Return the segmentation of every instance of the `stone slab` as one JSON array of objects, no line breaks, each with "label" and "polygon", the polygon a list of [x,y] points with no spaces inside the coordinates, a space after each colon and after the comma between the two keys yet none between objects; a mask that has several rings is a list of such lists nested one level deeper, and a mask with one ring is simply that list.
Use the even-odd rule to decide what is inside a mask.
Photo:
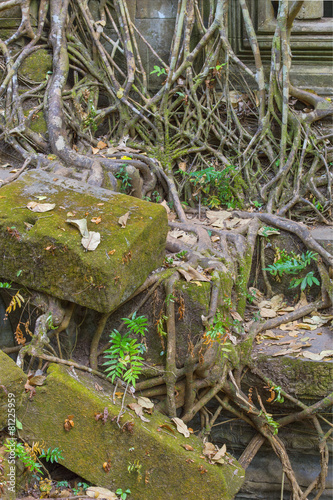
[{"label": "stone slab", "polygon": [[312,228],[311,234],[314,239],[319,243],[329,252],[333,255],[333,226],[319,226],[313,229]]},{"label": "stone slab", "polygon": [[177,13],[177,0],[168,0],[167,2],[164,0],[137,0],[136,18],[143,19],[160,19],[175,18]]},{"label": "stone slab", "polygon": [[[101,312],[111,312],[131,295],[145,280],[150,273],[162,263],[168,226],[166,211],[162,206],[93,186],[71,179],[56,177],[39,170],[34,170],[24,174],[16,181],[0,189],[0,276],[7,281],[11,280],[34,290],[44,292],[57,298],[73,302]],[[69,219],[83,219],[86,218],[89,231],[98,231],[101,236],[101,242],[95,251],[86,251],[81,244],[81,235],[77,228],[65,221]],[[40,203],[55,203],[55,207],[52,211],[44,213],[35,213],[26,208],[27,203],[37,200],[38,195],[47,197]],[[118,223],[118,219],[129,211],[129,216],[125,229]],[[97,225],[90,220],[94,217],[101,217],[101,222]]]},{"label": "stone slab", "polygon": [[[121,401],[117,400],[115,406],[112,402],[113,386],[107,382],[70,367],[52,364],[49,368],[45,386],[36,387],[36,394],[30,401],[27,396],[17,414],[24,428],[19,432],[28,443],[44,440],[46,448],[61,448],[64,459],[59,462],[91,483],[114,491],[118,488],[131,490],[131,500],[194,500],[231,500],[239,489],[244,480],[244,472],[235,459],[221,466],[209,464],[202,456],[203,443],[194,434],[187,438],[177,432],[172,422],[164,415],[156,411],[152,415],[144,414],[150,420],[144,423],[129,409],[121,419],[119,428],[113,417],[117,417],[121,407]],[[94,419],[95,412],[103,412],[106,407],[109,415],[105,424]],[[140,465],[141,481],[136,472],[128,473],[128,464],[136,462]],[[64,421],[71,414],[75,426],[67,432],[64,428]],[[133,433],[121,429],[127,421],[134,422]],[[111,468],[108,474],[103,469],[103,463],[110,460]],[[192,446],[194,450],[189,452],[183,448],[185,444]],[[168,426],[158,432],[161,425]],[[127,404],[135,400],[128,398]],[[203,474],[200,467],[207,471]],[[100,389],[96,390],[96,381]]]},{"label": "stone slab", "polygon": [[[11,358],[0,350],[0,424],[0,431],[12,423],[8,421],[10,409],[8,405],[9,397],[11,402],[15,399],[14,406],[11,404],[11,408],[17,409],[21,402],[21,397],[24,390],[24,385],[28,377],[24,373],[15,363]],[[12,395],[12,394],[14,394],[14,399]]]},{"label": "stone slab", "polygon": [[333,389],[333,362],[332,358],[325,358],[320,361],[314,361],[302,356],[296,357],[297,353],[293,355],[273,356],[276,353],[285,349],[289,349],[292,345],[286,345],[282,342],[296,340],[298,344],[306,343],[310,343],[311,347],[302,348],[301,352],[305,352],[309,351],[318,354],[323,351],[332,349],[332,328],[329,326],[323,326],[313,331],[307,330],[299,330],[298,338],[292,338],[287,333],[277,329],[273,330],[275,334],[284,336],[273,345],[272,340],[266,339],[259,344],[255,344],[252,354],[252,359],[261,371],[285,390],[299,398],[311,399],[316,400],[327,396]]}]

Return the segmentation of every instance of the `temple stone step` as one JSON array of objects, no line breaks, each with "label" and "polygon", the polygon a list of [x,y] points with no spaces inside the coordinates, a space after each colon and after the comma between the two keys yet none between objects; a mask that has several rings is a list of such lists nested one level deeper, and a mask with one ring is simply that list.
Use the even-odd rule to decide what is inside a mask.
[{"label": "temple stone step", "polygon": [[[143,283],[149,274],[163,262],[166,237],[168,228],[167,216],[164,207],[135,198],[93,186],[74,180],[48,174],[40,170],[35,170],[22,174],[18,180],[0,188],[0,277],[27,287],[104,313],[113,311],[120,304],[129,298],[138,287]],[[82,237],[78,228],[67,221],[86,219],[88,231],[100,233],[100,243],[94,251],[86,250],[81,243]],[[56,204],[52,210],[42,213],[34,212],[27,208],[29,202]],[[123,224],[119,219],[124,216]]]}]

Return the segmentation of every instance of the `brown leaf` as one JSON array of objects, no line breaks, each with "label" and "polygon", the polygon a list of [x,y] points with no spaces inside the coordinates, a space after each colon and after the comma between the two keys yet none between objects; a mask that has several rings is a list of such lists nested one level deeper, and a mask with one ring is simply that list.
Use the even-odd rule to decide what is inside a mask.
[{"label": "brown leaf", "polygon": [[164,428],[171,432],[174,435],[175,434],[174,429],[172,429],[169,425],[165,424],[161,424],[160,426],[159,424],[159,428]]},{"label": "brown leaf", "polygon": [[100,148],[95,148],[91,146],[92,151],[94,155],[98,154],[100,150],[98,149]]},{"label": "brown leaf", "polygon": [[105,142],[101,141],[100,140],[97,144],[97,148],[101,150],[101,149],[105,149],[107,146],[107,144]]},{"label": "brown leaf", "polygon": [[27,208],[33,212],[43,213],[54,209],[56,205],[53,203],[42,203],[34,202],[30,202],[27,204]]},{"label": "brown leaf", "polygon": [[114,254],[116,250],[114,249],[110,251],[109,250],[108,255],[113,255]]},{"label": "brown leaf", "polygon": [[277,316],[276,310],[270,309],[264,307],[259,309],[260,315],[263,318],[273,318]]},{"label": "brown leaf", "polygon": [[215,446],[213,443],[207,442],[205,443],[204,444],[203,455],[210,457],[214,456],[215,455],[217,451]]},{"label": "brown leaf", "polygon": [[227,448],[226,449],[226,444],[223,444],[223,445],[216,453],[212,458],[211,456],[212,461],[224,464],[224,460],[221,459],[225,456]]},{"label": "brown leaf", "polygon": [[185,162],[181,162],[178,164],[179,170],[180,170],[184,172],[186,172],[187,167],[187,163]]},{"label": "brown leaf", "polygon": [[184,444],[182,445],[185,450],[190,451],[194,451],[194,448],[192,446],[187,444]]},{"label": "brown leaf", "polygon": [[126,212],[125,214],[118,219],[118,224],[120,224],[122,228],[125,228],[127,223],[128,217],[129,219],[130,212]]},{"label": "brown leaf", "polygon": [[102,220],[101,216],[97,216],[99,217],[93,217],[91,220],[91,222],[96,224],[96,225],[100,223]]},{"label": "brown leaf", "polygon": [[138,398],[138,404],[142,406],[142,407],[146,409],[150,409],[154,407],[154,403],[148,398],[140,396]]},{"label": "brown leaf", "polygon": [[29,379],[29,384],[32,386],[41,386],[43,385],[46,378],[46,376],[44,375],[37,375],[30,378]]}]

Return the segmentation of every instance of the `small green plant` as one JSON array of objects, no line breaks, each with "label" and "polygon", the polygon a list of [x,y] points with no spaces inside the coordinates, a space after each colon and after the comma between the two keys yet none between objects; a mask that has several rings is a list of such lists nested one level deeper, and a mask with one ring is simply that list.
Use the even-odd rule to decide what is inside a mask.
[{"label": "small green plant", "polygon": [[298,278],[300,279],[293,278],[289,287],[290,288],[294,288],[300,285],[301,285],[301,290],[304,291],[307,286],[311,287],[315,282],[316,285],[320,285],[320,284],[319,280],[315,277],[313,272],[312,271],[307,273],[307,275],[303,278]]},{"label": "small green plant", "polygon": [[259,414],[259,416],[264,415],[265,418],[269,426],[272,427],[273,431],[273,435],[274,435],[278,434],[278,428],[280,424],[273,419],[272,415],[262,411],[262,409]]},{"label": "small green plant", "polygon": [[112,383],[118,377],[128,384],[135,386],[136,381],[141,372],[143,358],[139,355],[144,352],[143,345],[136,340],[130,337],[130,333],[144,336],[147,329],[147,322],[146,317],[133,315],[131,319],[126,318],[122,318],[128,329],[124,336],[115,329],[110,333],[110,340],[111,344],[110,348],[104,351],[107,360],[104,364],[106,367],[107,377],[111,377]]},{"label": "small green plant", "polygon": [[165,301],[167,306],[170,302],[173,303],[177,300],[175,296],[171,293],[167,295]]},{"label": "small green plant", "polygon": [[261,236],[268,238],[270,235],[275,234],[279,234],[279,230],[275,228],[268,226],[264,226],[260,234],[261,234]]},{"label": "small green plant", "polygon": [[186,256],[188,252],[185,250],[182,251],[176,254],[176,257],[182,259]]},{"label": "small green plant", "polygon": [[4,288],[9,289],[11,288],[11,283],[5,282],[0,282],[0,288]]},{"label": "small green plant", "polygon": [[129,191],[129,190],[132,186],[130,179],[130,177],[126,169],[126,164],[124,164],[120,166],[119,170],[115,173],[115,177],[121,180],[121,192],[125,193]]},{"label": "small green plant", "polygon": [[64,459],[64,458],[61,453],[63,452],[58,448],[54,448],[54,449],[49,448],[47,451],[43,450],[42,451],[42,452],[39,456],[39,458],[45,458],[47,462],[52,462],[50,463],[57,462],[57,464],[59,459]]},{"label": "small green plant", "polygon": [[50,330],[54,330],[58,328],[54,326],[53,323],[52,313],[50,313],[47,318],[46,321],[47,328]]},{"label": "small green plant", "polygon": [[201,195],[203,204],[208,206],[211,208],[216,208],[221,205],[226,205],[233,202],[237,205],[230,189],[230,173],[236,169],[231,165],[221,170],[215,170],[214,166],[211,166],[205,169],[198,171],[189,173],[185,172],[181,174],[187,176],[195,188],[193,196],[196,197]]},{"label": "small green plant", "polygon": [[86,130],[88,129],[93,132],[96,132],[98,127],[95,121],[95,117],[97,116],[97,113],[95,108],[93,104],[90,105],[90,110],[86,118],[83,122],[83,129]]},{"label": "small green plant", "polygon": [[154,65],[154,70],[149,73],[152,74],[157,74],[157,76],[159,76],[166,75],[167,74],[165,68],[162,68],[156,65]]},{"label": "small green plant", "polygon": [[127,496],[128,495],[132,492],[131,491],[130,489],[126,489],[124,492],[121,488],[119,488],[116,490],[116,494],[119,495],[120,495],[120,499],[122,500],[126,500]]},{"label": "small green plant", "polygon": [[[304,255],[296,255],[293,251],[290,256],[284,251],[282,251],[279,259],[275,263],[270,265],[266,268],[264,270],[268,271],[273,276],[282,277],[284,274],[291,275],[297,274],[305,269],[310,264],[312,260],[317,261],[317,253],[308,250]],[[300,285],[302,291],[308,286],[312,286],[314,283],[320,285],[318,278],[314,277],[314,273],[311,271],[303,278],[295,279],[294,277],[291,281],[290,288],[294,288]]]},{"label": "small green plant", "polygon": [[56,487],[59,488],[68,488],[69,486],[69,485],[68,481],[64,481],[66,480],[62,481],[58,481],[56,484]]},{"label": "small green plant", "polygon": [[263,203],[259,202],[256,200],[253,202],[253,205],[257,208],[261,208],[263,205]]},{"label": "small green plant", "polygon": [[271,388],[275,393],[275,397],[274,402],[281,403],[281,404],[284,403],[284,398],[281,393],[282,389],[280,386],[275,386]]},{"label": "small green plant", "polygon": [[173,263],[173,258],[171,257],[165,257],[164,261],[166,265],[172,265]]},{"label": "small green plant", "polygon": [[7,439],[4,447],[6,452],[11,453],[14,451],[15,457],[19,459],[30,472],[36,472],[43,475],[42,471],[39,469],[43,466],[34,460],[34,459],[25,448],[23,444],[19,442],[15,442],[15,446],[13,451],[13,445],[9,439]]},{"label": "small green plant", "polygon": [[87,483],[83,482],[79,482],[77,485],[77,488],[72,488],[73,492],[75,496],[81,495],[83,493],[88,489],[89,485]]},{"label": "small green plant", "polygon": [[138,475],[138,481],[140,482],[142,478],[141,470],[142,466],[142,465],[139,460],[134,460],[134,462],[129,462],[127,469],[129,473],[136,472]]}]

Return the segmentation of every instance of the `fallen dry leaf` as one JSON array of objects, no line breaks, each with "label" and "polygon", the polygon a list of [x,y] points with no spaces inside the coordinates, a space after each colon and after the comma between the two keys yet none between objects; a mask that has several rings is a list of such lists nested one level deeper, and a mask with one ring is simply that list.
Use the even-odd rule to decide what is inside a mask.
[{"label": "fallen dry leaf", "polygon": [[260,315],[263,318],[273,318],[277,316],[276,310],[270,309],[264,307],[259,309]]},{"label": "fallen dry leaf", "polygon": [[70,220],[66,220],[66,222],[71,224],[78,228],[80,232],[82,237],[88,237],[88,233],[89,233],[87,226],[87,220],[85,219],[74,220],[68,219]]},{"label": "fallen dry leaf", "polygon": [[95,148],[91,146],[92,152],[94,155],[98,154],[100,150],[97,146],[97,148]]},{"label": "fallen dry leaf", "polygon": [[29,384],[32,386],[41,386],[43,385],[46,378],[46,376],[44,375],[36,375],[30,378],[29,379]]},{"label": "fallen dry leaf", "polygon": [[90,231],[89,232],[87,237],[82,237],[81,242],[81,243],[85,249],[89,251],[93,251],[96,249],[100,242],[100,233],[96,232]]},{"label": "fallen dry leaf", "polygon": [[176,417],[175,417],[171,419],[176,425],[177,429],[177,431],[185,436],[186,438],[190,436],[190,433],[185,423],[180,419]]},{"label": "fallen dry leaf", "polygon": [[129,219],[130,212],[126,212],[125,214],[118,219],[118,224],[120,224],[122,228],[125,228],[127,223],[128,217]]},{"label": "fallen dry leaf", "polygon": [[27,205],[27,207],[30,211],[35,212],[41,213],[53,210],[54,209],[56,205],[55,204],[47,203],[29,202]]},{"label": "fallen dry leaf", "polygon": [[101,141],[100,140],[97,144],[97,148],[101,150],[101,149],[105,149],[107,146],[107,144],[105,142]]},{"label": "fallen dry leaf", "polygon": [[190,451],[194,451],[194,448],[192,446],[187,444],[184,444],[182,445],[185,450]]},{"label": "fallen dry leaf", "polygon": [[223,445],[216,453],[211,459],[214,463],[215,462],[223,464],[224,462],[223,457],[225,456],[227,448],[226,449],[226,444],[223,444]]},{"label": "fallen dry leaf", "polygon": [[271,330],[266,330],[262,336],[265,338],[269,339],[278,340],[284,337],[285,336],[276,334]]},{"label": "fallen dry leaf", "polygon": [[207,442],[205,443],[204,444],[203,455],[207,456],[210,458],[215,455],[217,451],[215,446],[213,443]]},{"label": "fallen dry leaf", "polygon": [[96,224],[96,225],[100,223],[102,220],[101,216],[97,216],[99,217],[93,217],[91,220],[91,222]]},{"label": "fallen dry leaf", "polygon": [[178,268],[178,272],[182,274],[185,278],[187,282],[192,281],[201,281],[208,282],[210,281],[207,277],[200,273],[189,265]]},{"label": "fallen dry leaf", "polygon": [[305,330],[311,330],[311,331],[316,329],[317,327],[316,325],[312,325],[305,323],[298,323],[296,326],[297,328]]},{"label": "fallen dry leaf", "polygon": [[98,499],[113,500],[117,500],[118,496],[113,492],[108,489],[100,487],[91,486],[86,490],[85,495],[91,498]]},{"label": "fallen dry leaf", "polygon": [[142,406],[143,408],[150,409],[154,407],[154,403],[148,398],[140,396],[138,398],[138,404]]},{"label": "fallen dry leaf", "polygon": [[168,215],[171,211],[166,201],[164,200],[159,204],[162,205],[164,207]]},{"label": "fallen dry leaf", "polygon": [[303,352],[303,356],[312,360],[316,361],[320,361],[326,357],[332,357],[333,355],[333,350],[324,350],[326,351],[322,351],[318,354],[319,353],[314,353],[309,351]]}]

